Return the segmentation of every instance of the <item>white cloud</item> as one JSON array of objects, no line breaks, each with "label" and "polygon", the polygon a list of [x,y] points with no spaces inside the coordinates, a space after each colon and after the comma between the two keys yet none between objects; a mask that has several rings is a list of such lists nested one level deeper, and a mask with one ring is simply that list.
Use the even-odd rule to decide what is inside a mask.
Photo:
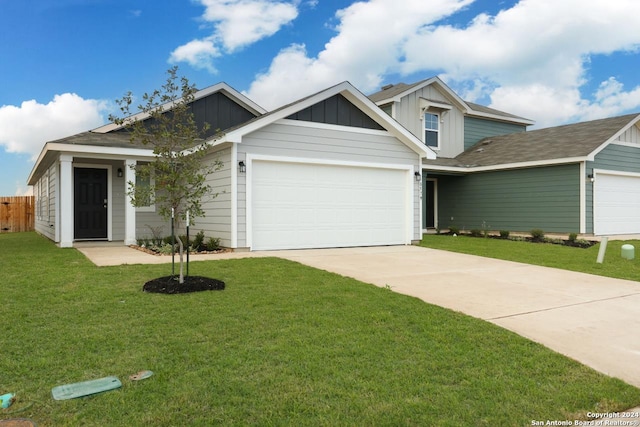
[{"label": "white cloud", "polygon": [[282,50],[265,73],[258,75],[248,91],[248,95],[267,108],[272,108],[344,80],[349,80],[365,92],[374,91],[389,74],[407,75],[424,72],[424,78],[437,74],[470,100],[491,99],[490,106],[536,120],[538,127],[617,114],[640,106],[639,87],[626,90],[615,79],[605,80],[596,94],[584,94],[585,84],[593,77],[589,74],[590,58],[594,55],[607,55],[619,52],[637,52],[640,45],[640,26],[628,25],[630,17],[640,15],[640,2],[633,0],[591,0],[586,7],[583,0],[524,0],[494,15],[479,14],[466,25],[458,26],[439,24],[441,19],[450,17],[455,20],[455,13],[471,4],[473,0],[371,0],[357,2],[337,12],[336,34],[316,56],[310,56],[303,45],[295,44]]},{"label": "white cloud", "polygon": [[297,6],[293,3],[268,0],[196,0],[206,7],[202,18],[205,22],[213,24],[213,34],[203,39],[190,41],[174,50],[169,58],[171,62],[185,61],[197,68],[204,69],[214,72],[213,59],[221,55],[221,51],[231,53],[274,34],[283,26],[294,20],[298,14]]},{"label": "white cloud", "polygon": [[38,156],[45,142],[54,140],[92,129],[104,123],[103,115],[106,111],[107,104],[103,101],[93,100],[86,100],[75,94],[65,93],[54,97],[48,104],[41,104],[34,100],[26,101],[19,106],[6,105],[0,107],[0,145],[9,153],[22,153],[30,155],[33,161]]},{"label": "white cloud", "polygon": [[174,63],[179,62],[186,62],[195,68],[200,69],[206,69],[212,73],[216,72],[212,59],[220,56],[220,52],[212,40],[193,40],[186,44],[179,47],[172,52],[170,58],[170,62]]},{"label": "white cloud", "polygon": [[339,33],[325,45],[325,49],[314,58],[310,58],[302,45],[294,45],[282,50],[272,62],[268,71],[258,76],[247,93],[259,103],[269,108],[284,104],[296,98],[322,89],[332,84],[348,80],[361,90],[370,91],[377,87],[387,73],[398,71],[404,44],[424,25],[435,21],[451,14],[472,2],[472,0],[373,0],[366,2],[356,2],[344,9],[337,11],[336,16],[340,21],[335,30]]}]

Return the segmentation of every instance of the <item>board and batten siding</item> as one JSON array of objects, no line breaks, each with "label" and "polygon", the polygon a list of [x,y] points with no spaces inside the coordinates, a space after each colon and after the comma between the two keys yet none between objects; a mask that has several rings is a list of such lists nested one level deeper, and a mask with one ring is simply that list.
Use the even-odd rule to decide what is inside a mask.
[{"label": "board and batten siding", "polygon": [[[640,144],[636,147],[611,143],[595,156],[595,161],[586,163],[587,174],[591,174],[594,169],[599,170],[608,170],[620,172],[640,173]],[[594,226],[593,217],[594,208],[593,201],[593,185],[588,181],[585,189],[586,211],[586,233],[593,233]],[[633,142],[627,139],[626,142]]]},{"label": "board and batten siding", "polygon": [[199,217],[194,220],[195,224],[190,229],[190,235],[194,236],[201,230],[205,236],[205,243],[210,238],[219,238],[221,246],[231,247],[232,239],[232,229],[231,225],[232,217],[231,198],[233,194],[231,186],[231,176],[233,164],[231,160],[232,147],[228,145],[217,151],[211,152],[205,157],[204,161],[211,164],[217,160],[222,161],[222,167],[209,175],[206,182],[212,189],[211,193],[203,198],[202,202],[202,206],[205,213],[205,217]]},{"label": "board and batten siding", "polygon": [[[244,137],[242,143],[238,144],[238,161],[247,159],[247,154],[286,157],[342,161],[350,162],[398,165],[411,165],[418,171],[421,156],[384,131],[378,131],[348,127],[339,127],[332,125],[310,124],[303,122],[286,120],[273,124]],[[246,176],[238,174],[238,247],[246,247]],[[419,183],[414,188],[414,239],[420,239],[420,229]]]},{"label": "board and batten siding", "polygon": [[464,122],[464,150],[466,150],[483,139],[489,137],[522,132],[526,131],[526,127],[522,125],[513,124],[478,118],[470,117],[465,117]]},{"label": "board and batten siding", "polygon": [[503,230],[525,232],[538,228],[546,232],[580,232],[580,168],[578,164],[536,168],[478,173],[462,176],[428,175],[438,180],[438,208],[440,229],[455,226],[465,230],[478,229]]},{"label": "board and batten siding", "polygon": [[[435,87],[430,85],[409,94],[402,98],[400,102],[395,104],[395,119],[422,141],[424,141],[424,124],[422,116],[420,98],[435,101],[446,104],[451,104],[451,101],[441,92]],[[464,114],[453,104],[452,109],[448,110],[446,114],[441,114],[440,133],[440,149],[436,150],[438,157],[452,158],[458,155],[464,151],[463,141],[464,137]]]}]

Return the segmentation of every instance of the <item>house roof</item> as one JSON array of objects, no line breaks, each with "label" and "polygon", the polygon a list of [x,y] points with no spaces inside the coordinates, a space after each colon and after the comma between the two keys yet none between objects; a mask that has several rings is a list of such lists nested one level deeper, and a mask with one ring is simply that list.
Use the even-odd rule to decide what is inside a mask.
[{"label": "house roof", "polygon": [[284,119],[295,113],[320,102],[335,95],[340,94],[366,114],[386,130],[423,157],[435,159],[435,152],[423,144],[418,138],[376,106],[373,102],[348,82],[346,81],[286,105],[228,130],[216,138],[211,140],[211,145],[217,145],[226,142],[241,142],[243,136],[260,129],[279,120]]},{"label": "house roof", "polygon": [[508,113],[466,101],[461,98],[443,82],[440,78],[436,76],[411,84],[400,83],[392,85],[383,86],[382,90],[368,96],[377,105],[383,105],[392,102],[400,102],[401,98],[432,84],[437,86],[450,98],[453,103],[457,104],[465,114],[495,120],[504,121],[527,125],[535,124],[533,120],[528,119]]},{"label": "house roof", "polygon": [[[223,93],[235,102],[254,114],[255,115],[260,115],[264,114],[268,111],[257,104],[250,99],[227,84],[223,82],[222,82],[198,91],[194,95],[194,101],[204,98],[214,93],[219,92]],[[124,127],[124,125],[117,125],[113,123],[109,123],[92,130],[93,132],[100,133],[105,133],[120,129]],[[149,117],[150,113],[138,113],[129,118],[135,121],[143,120]],[[162,105],[164,110],[170,110],[175,103],[173,102],[169,102]]]},{"label": "house roof", "polygon": [[569,162],[591,160],[603,148],[640,120],[640,114],[631,114],[622,116],[554,127],[493,137],[483,139],[453,159],[441,159],[423,162],[426,167],[443,167],[464,168],[470,171],[476,168],[494,168],[498,166],[525,164]]}]

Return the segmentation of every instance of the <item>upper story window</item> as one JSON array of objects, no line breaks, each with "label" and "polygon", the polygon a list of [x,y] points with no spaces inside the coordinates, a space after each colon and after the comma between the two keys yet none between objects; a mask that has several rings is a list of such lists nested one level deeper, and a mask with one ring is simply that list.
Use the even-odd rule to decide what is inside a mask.
[{"label": "upper story window", "polygon": [[439,127],[440,119],[439,114],[429,113],[424,113],[424,143],[429,147],[436,149],[440,149],[440,131]]}]

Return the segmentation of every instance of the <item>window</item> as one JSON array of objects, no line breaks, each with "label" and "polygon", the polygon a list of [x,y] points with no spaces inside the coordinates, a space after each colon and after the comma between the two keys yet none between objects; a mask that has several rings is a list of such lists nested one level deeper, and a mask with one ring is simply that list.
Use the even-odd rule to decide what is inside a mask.
[{"label": "window", "polygon": [[136,197],[139,203],[136,209],[141,212],[155,212],[155,206],[153,202],[153,197],[150,189],[154,185],[154,181],[152,177],[142,177],[138,174],[136,174]]},{"label": "window", "polygon": [[439,115],[432,113],[424,113],[424,143],[428,146],[437,149],[439,148]]}]

